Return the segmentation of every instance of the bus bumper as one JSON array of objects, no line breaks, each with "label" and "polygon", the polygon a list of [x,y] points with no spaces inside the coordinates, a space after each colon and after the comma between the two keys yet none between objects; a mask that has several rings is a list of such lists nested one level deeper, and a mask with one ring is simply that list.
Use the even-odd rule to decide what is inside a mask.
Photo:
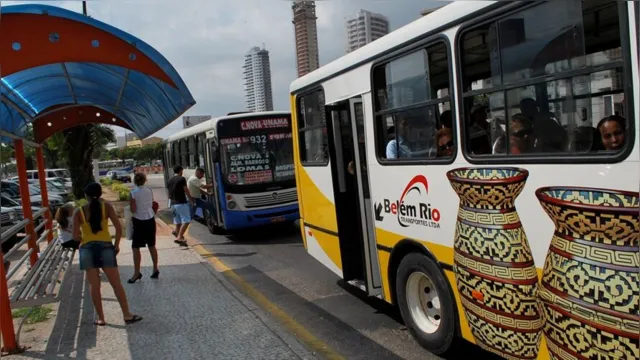
[{"label": "bus bumper", "polygon": [[236,211],[224,210],[224,227],[228,230],[238,229],[261,226],[278,223],[287,222],[293,222],[299,219],[299,208],[297,204],[288,206],[269,209],[246,211]]}]

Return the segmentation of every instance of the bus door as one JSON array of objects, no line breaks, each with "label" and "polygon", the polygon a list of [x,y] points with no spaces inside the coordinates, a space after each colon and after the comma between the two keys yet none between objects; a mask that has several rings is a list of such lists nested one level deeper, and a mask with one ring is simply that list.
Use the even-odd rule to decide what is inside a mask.
[{"label": "bus door", "polygon": [[363,104],[361,98],[357,97],[327,106],[328,115],[331,120],[329,125],[332,135],[329,152],[331,163],[339,238],[343,272],[343,279],[351,284],[359,287],[372,296],[381,294],[381,281],[377,257],[375,236],[369,187],[369,181],[367,167]]},{"label": "bus door", "polygon": [[220,226],[222,217],[220,214],[220,206],[218,186],[218,181],[215,170],[216,163],[215,163],[217,156],[212,156],[219,151],[215,145],[215,138],[206,138],[204,145],[204,166],[206,183],[213,184],[212,195],[207,196],[207,200],[215,205],[216,213],[214,214],[210,214],[210,219],[207,219],[207,225],[213,228],[213,225]]},{"label": "bus door", "polygon": [[[170,173],[171,174],[173,170],[173,162],[172,145],[169,143],[167,143],[165,149],[163,153],[164,157],[164,164],[163,169],[165,183],[166,185],[171,177]],[[169,196],[168,186],[165,186],[165,191],[167,192],[167,196]]]}]

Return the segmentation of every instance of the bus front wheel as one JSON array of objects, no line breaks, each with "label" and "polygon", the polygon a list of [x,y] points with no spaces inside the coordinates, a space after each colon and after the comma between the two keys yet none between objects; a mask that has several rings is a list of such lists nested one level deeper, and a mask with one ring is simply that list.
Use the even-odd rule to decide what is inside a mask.
[{"label": "bus front wheel", "polygon": [[443,354],[449,350],[455,339],[456,327],[455,302],[450,293],[448,283],[438,265],[431,259],[421,254],[411,253],[404,257],[401,261],[396,274],[396,291],[399,308],[404,322],[414,337],[424,348],[437,355]]}]

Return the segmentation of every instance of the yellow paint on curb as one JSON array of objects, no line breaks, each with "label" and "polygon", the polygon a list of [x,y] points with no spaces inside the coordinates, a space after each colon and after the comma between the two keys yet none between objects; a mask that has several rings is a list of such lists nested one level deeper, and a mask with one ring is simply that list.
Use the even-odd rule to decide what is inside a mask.
[{"label": "yellow paint on curb", "polygon": [[310,349],[320,355],[323,359],[334,360],[344,360],[344,358],[327,344],[315,336],[275,304],[259,291],[251,285],[220,260],[212,253],[207,250],[190,236],[187,229],[186,238],[193,244],[192,248],[202,257],[206,259],[213,267],[217,271],[221,273],[246,295],[265,311],[272,315],[276,319],[291,333]]}]

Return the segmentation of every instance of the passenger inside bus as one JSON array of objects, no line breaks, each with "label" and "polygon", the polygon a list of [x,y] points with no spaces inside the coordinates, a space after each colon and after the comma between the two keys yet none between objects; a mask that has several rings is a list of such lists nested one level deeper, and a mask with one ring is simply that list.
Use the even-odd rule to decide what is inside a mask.
[{"label": "passenger inside bus", "polygon": [[439,124],[438,128],[440,129],[447,128],[452,129],[452,115],[450,110],[445,110],[447,111],[443,111],[440,115]]},{"label": "passenger inside bus", "polygon": [[532,136],[533,132],[532,120],[526,115],[520,113],[512,116],[509,128],[509,138],[510,154],[520,154],[530,152],[533,150],[534,137]]},{"label": "passenger inside bus", "polygon": [[470,152],[476,155],[491,154],[491,144],[488,132],[489,128],[487,120],[488,116],[488,107],[484,105],[473,105],[470,114],[471,114],[467,132],[469,135],[469,146]]},{"label": "passenger inside bus", "polygon": [[522,99],[519,104],[521,113],[529,118],[532,122],[533,138],[533,150],[537,152],[553,152],[555,153],[564,151],[566,142],[566,133],[563,127],[559,122],[554,114],[548,111],[540,111],[540,107],[534,99],[528,97]]},{"label": "passenger inside bus", "polygon": [[454,144],[453,139],[452,129],[448,127],[444,127],[437,131],[438,156],[439,157],[449,157],[453,155]]},{"label": "passenger inside bus", "polygon": [[606,151],[616,151],[621,149],[625,143],[625,131],[626,127],[625,120],[622,116],[614,115],[610,115],[600,120],[597,126],[597,130],[600,135],[601,141],[603,146]]},{"label": "passenger inside bus", "polygon": [[398,121],[398,125],[397,132],[392,140],[389,141],[386,147],[386,158],[389,159],[406,158],[410,157],[411,151],[405,139],[407,133],[409,128],[407,119],[402,118]]},{"label": "passenger inside bus", "polygon": [[429,126],[429,120],[425,123],[423,117],[418,118],[421,121],[415,123],[402,115],[395,115],[401,118],[397,122],[397,132],[393,134],[394,127],[389,127],[387,131],[387,138],[393,138],[386,144],[386,159],[424,158],[428,158],[435,157],[437,152],[436,148],[434,127]]}]

